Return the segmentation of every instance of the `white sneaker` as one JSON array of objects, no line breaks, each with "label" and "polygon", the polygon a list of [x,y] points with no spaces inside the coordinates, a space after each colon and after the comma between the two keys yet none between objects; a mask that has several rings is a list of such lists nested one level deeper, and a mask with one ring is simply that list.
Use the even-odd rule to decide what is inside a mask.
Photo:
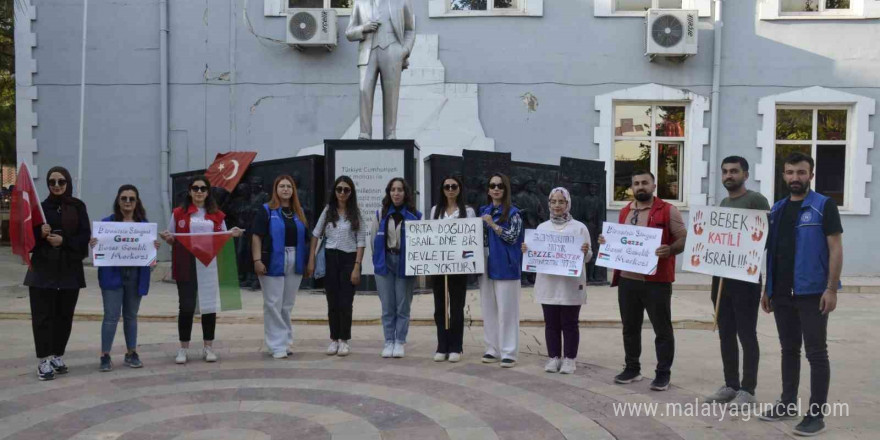
[{"label": "white sneaker", "polygon": [[564,358],[559,372],[562,374],[573,374],[576,369],[576,364],[574,359]]},{"label": "white sneaker", "polygon": [[339,348],[337,354],[339,356],[348,356],[350,353],[351,349],[350,344],[346,341],[341,341],[339,344]]},{"label": "white sneaker", "polygon": [[433,359],[436,362],[442,362],[447,360],[447,354],[438,352],[434,354]]},{"label": "white sneaker", "polygon": [[183,348],[179,348],[176,356],[175,361],[178,364],[185,364],[187,361],[187,349]]},{"label": "white sneaker", "polygon": [[329,345],[326,351],[327,356],[328,355],[335,355],[338,353],[339,349],[339,342],[335,340],[333,340]]},{"label": "white sneaker", "polygon": [[216,354],[212,349],[212,347],[206,346],[203,351],[204,359],[207,362],[215,362],[218,360],[218,356]]},{"label": "white sneaker", "polygon": [[392,354],[394,358],[403,358],[405,355],[405,343],[394,343],[393,348],[393,354]]},{"label": "white sneaker", "polygon": [[460,361],[461,359],[461,353],[450,353],[448,359],[448,361],[452,363],[456,363]]},{"label": "white sneaker", "polygon": [[[282,351],[280,351],[274,352],[272,356],[273,356],[274,359],[285,359],[289,356],[286,350]],[[216,354],[215,356],[215,361],[216,359]],[[207,361],[207,357],[206,355],[206,359]],[[213,361],[208,361],[211,362]]]},{"label": "white sneaker", "polygon": [[555,373],[559,371],[561,363],[560,359],[558,357],[554,357],[549,359],[544,368],[545,372],[551,373]]},{"label": "white sneaker", "polygon": [[380,355],[384,358],[388,358],[392,357],[395,344],[390,342],[386,342],[383,349]]}]

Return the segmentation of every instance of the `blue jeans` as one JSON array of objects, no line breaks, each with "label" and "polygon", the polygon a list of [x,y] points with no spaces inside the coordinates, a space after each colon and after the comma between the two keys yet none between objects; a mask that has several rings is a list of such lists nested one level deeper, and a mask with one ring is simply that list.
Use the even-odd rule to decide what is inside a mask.
[{"label": "blue jeans", "polygon": [[123,286],[118,289],[102,290],[104,314],[101,330],[102,344],[102,352],[109,353],[113,343],[121,311],[123,319],[123,327],[127,350],[134,350],[137,346],[137,315],[141,299],[138,290],[138,267],[122,267]]},{"label": "blue jeans", "polygon": [[[406,277],[395,275],[392,271],[387,275],[375,275],[379,297],[382,307],[382,321],[385,343],[405,343],[408,331],[410,316],[410,310],[415,282],[415,277]],[[400,256],[388,253],[386,257],[387,266],[396,270]]]}]

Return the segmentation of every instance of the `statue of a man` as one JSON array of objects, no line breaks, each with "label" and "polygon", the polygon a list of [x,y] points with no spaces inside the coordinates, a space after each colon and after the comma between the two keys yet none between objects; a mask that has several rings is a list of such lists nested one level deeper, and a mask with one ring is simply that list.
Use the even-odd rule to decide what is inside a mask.
[{"label": "statue of a man", "polygon": [[415,42],[415,19],[411,0],[355,0],[346,34],[348,41],[359,41],[358,64],[360,76],[360,130],[359,139],[371,139],[373,102],[378,75],[381,75],[383,99],[383,139],[396,139],[396,127],[399,95],[402,71],[408,67],[408,59]]}]

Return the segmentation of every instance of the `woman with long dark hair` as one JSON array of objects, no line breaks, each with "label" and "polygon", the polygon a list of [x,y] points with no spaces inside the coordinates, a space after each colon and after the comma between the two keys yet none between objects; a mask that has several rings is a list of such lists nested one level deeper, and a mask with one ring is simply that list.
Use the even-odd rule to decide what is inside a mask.
[{"label": "woman with long dark hair", "polygon": [[23,284],[28,286],[36,353],[39,360],[37,375],[40,380],[53,380],[56,374],[64,374],[69,371],[62,359],[71,333],[74,312],[80,289],[86,287],[82,260],[87,257],[91,228],[85,204],[72,196],[72,178],[65,168],[57,166],[50,169],[46,178],[50,194],[41,204],[47,222],[34,227],[35,242],[31,263]]},{"label": "woman with long dark hair", "polygon": [[358,205],[356,187],[350,177],[343,175],[336,179],[328,198],[328,202],[320,216],[313,231],[308,272],[309,277],[314,273],[317,247],[319,236],[325,240],[325,255],[326,273],[324,277],[325,294],[328,306],[328,317],[331,341],[326,351],[327,355],[347,356],[351,350],[350,344],[354,295],[356,286],[360,283],[363,254],[366,244],[368,229],[363,223]]},{"label": "woman with long dark hair", "polygon": [[[576,369],[575,360],[577,356],[579,343],[579,332],[578,325],[580,308],[587,301],[586,284],[586,274],[582,266],[580,277],[575,277],[538,273],[534,287],[535,301],[542,305],[545,322],[545,337],[549,360],[545,366],[545,371],[551,373],[573,374]],[[584,261],[589,261],[592,255],[590,248],[591,240],[587,226],[571,217],[571,196],[565,187],[557,187],[550,191],[549,202],[550,219],[540,224],[536,230],[579,235],[584,238],[584,243],[579,250],[585,254]],[[525,243],[521,245],[523,253],[527,252],[527,247]]]},{"label": "woman with long dark hair", "polygon": [[519,304],[522,255],[521,246],[523,239],[522,219],[518,208],[511,203],[510,180],[505,174],[497,173],[491,176],[488,185],[488,204],[480,208],[480,214],[484,222],[485,251],[487,260],[486,271],[480,278],[481,304],[484,322],[484,340],[487,349],[482,359],[483,363],[497,363],[500,357],[502,367],[509,368],[515,366],[518,350],[519,322]]},{"label": "woman with long dark hair", "polygon": [[288,357],[293,339],[293,332],[290,316],[308,259],[309,239],[308,222],[301,206],[294,180],[290,175],[281,175],[276,178],[273,184],[271,200],[258,211],[253,224],[252,253],[255,271],[259,278],[264,298],[264,335],[265,343],[275,359],[283,359]]},{"label": "woman with long dark hair", "polygon": [[[180,243],[175,240],[173,233],[206,233],[226,231],[225,214],[220,210],[212,194],[210,181],[202,174],[192,178],[186,197],[181,205],[174,209],[172,217],[169,221],[169,229],[160,234],[162,239],[172,246],[172,274],[177,284],[179,303],[178,327],[180,346],[174,362],[184,364],[188,361],[187,351],[189,347],[196,304],[201,294],[206,298],[219,296],[219,285],[215,283],[203,283],[201,292],[199,279],[207,280],[217,277],[216,259],[207,266],[195,263],[195,257]],[[206,362],[215,362],[218,358],[213,349],[213,342],[215,338],[216,311],[200,308],[204,346],[202,356]],[[232,229],[234,237],[239,237],[242,231],[237,227]]]},{"label": "woman with long dark hair", "polygon": [[[123,327],[127,350],[124,359],[124,364],[132,368],[141,368],[143,364],[137,352],[137,315],[142,297],[148,294],[150,283],[150,266],[138,266],[122,267],[98,267],[98,277],[102,295],[104,313],[101,330],[101,343],[100,372],[112,371],[112,364],[110,353],[115,336],[118,323],[121,313],[123,320]],[[134,185],[126,184],[119,187],[113,206],[113,214],[102,219],[102,222],[148,222],[138,189]],[[96,246],[97,238],[91,238],[90,247]],[[158,249],[161,243],[157,240],[152,244]]]},{"label": "woman with long dark hair", "polygon": [[[431,276],[434,298],[435,311],[434,316],[437,332],[438,344],[434,357],[434,361],[439,362],[446,361],[459,363],[463,349],[464,308],[467,290],[467,275],[457,274],[458,275]],[[440,190],[441,195],[437,204],[431,208],[430,218],[434,220],[476,217],[474,210],[465,204],[464,189],[462,182],[457,176],[448,176],[441,181]],[[449,329],[446,328],[446,291],[448,285],[449,295]]]},{"label": "woman with long dark hair", "polygon": [[385,343],[381,355],[385,358],[393,357],[400,358],[405,357],[405,345],[409,325],[410,309],[415,282],[415,277],[405,275],[405,229],[404,222],[422,219],[422,214],[415,209],[413,193],[410,187],[403,178],[397,177],[391,179],[387,184],[381,210],[376,212],[375,220],[377,225],[372,243],[374,271],[382,309],[382,320]]}]

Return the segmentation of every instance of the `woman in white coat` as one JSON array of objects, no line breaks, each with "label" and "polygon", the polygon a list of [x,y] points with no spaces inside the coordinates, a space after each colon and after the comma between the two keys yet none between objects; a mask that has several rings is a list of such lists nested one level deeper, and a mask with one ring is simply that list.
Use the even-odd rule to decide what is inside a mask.
[{"label": "woman in white coat", "polygon": [[[581,306],[586,303],[586,275],[582,267],[580,277],[572,277],[538,273],[534,287],[535,300],[542,305],[545,322],[545,337],[549,358],[544,371],[555,373],[570,374],[576,370],[575,361],[579,343],[579,332],[578,325]],[[589,261],[592,255],[590,235],[586,226],[570,216],[571,198],[569,192],[564,187],[557,187],[550,192],[549,200],[550,220],[538,225],[537,230],[581,235],[585,238],[581,250],[585,254],[584,261]],[[523,254],[528,251],[524,242],[522,248]]]}]

